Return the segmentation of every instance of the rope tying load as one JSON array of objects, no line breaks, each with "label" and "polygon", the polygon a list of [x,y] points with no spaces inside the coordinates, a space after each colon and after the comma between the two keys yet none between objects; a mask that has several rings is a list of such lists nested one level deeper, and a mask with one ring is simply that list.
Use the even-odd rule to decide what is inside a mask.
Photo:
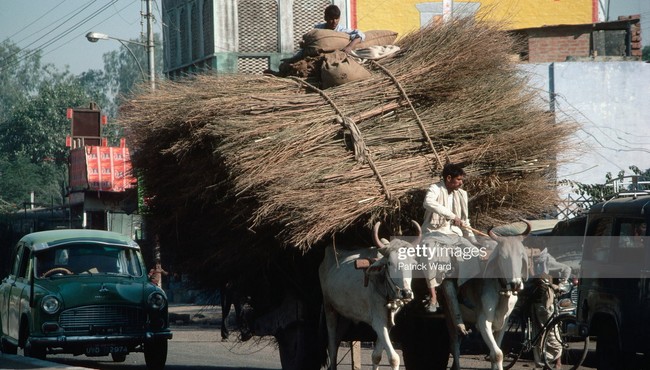
[{"label": "rope tying load", "polygon": [[422,219],[422,197],[431,183],[438,180],[430,168],[441,168],[443,160],[464,164],[468,175],[465,188],[472,196],[470,203],[473,225],[479,228],[545,212],[558,198],[556,187],[549,186],[559,153],[567,153],[575,124],[552,116],[539,101],[538,93],[528,87],[527,77],[512,61],[513,40],[497,26],[480,20],[461,20],[421,29],[398,40],[399,51],[375,64],[370,77],[323,90],[303,80],[263,75],[196,75],[180,81],[162,81],[153,92],[145,88],[124,103],[117,120],[123,124],[132,150],[132,164],[143,182],[157,226],[171,230],[194,223],[199,207],[213,233],[259,235],[261,245],[273,238],[276,243],[305,250],[324,239],[351,229],[365,230],[376,221],[390,221],[398,226],[405,219]]}]

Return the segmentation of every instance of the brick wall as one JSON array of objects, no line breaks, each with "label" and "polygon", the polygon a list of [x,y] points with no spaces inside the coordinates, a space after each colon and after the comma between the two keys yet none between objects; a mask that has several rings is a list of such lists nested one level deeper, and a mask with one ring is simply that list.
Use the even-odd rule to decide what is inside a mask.
[{"label": "brick wall", "polygon": [[638,13],[637,15],[625,16],[619,16],[618,20],[622,21],[627,20],[639,20],[639,22],[632,24],[631,29],[631,46],[630,55],[635,56],[642,57],[642,50],[643,46],[642,46],[640,16]]},{"label": "brick wall", "polygon": [[590,33],[586,32],[580,33],[580,32],[564,30],[547,30],[542,32],[535,31],[529,34],[528,45],[528,60],[530,63],[561,62],[566,61],[568,56],[580,57],[589,56],[590,52]]}]

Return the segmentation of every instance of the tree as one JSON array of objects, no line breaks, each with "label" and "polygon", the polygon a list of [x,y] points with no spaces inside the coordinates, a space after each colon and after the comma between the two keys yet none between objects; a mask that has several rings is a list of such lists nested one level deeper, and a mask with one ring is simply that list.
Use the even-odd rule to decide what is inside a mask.
[{"label": "tree", "polygon": [[87,105],[91,98],[86,94],[77,78],[66,72],[51,72],[45,67],[45,72],[50,74],[36,86],[36,90],[31,99],[16,105],[9,111],[8,119],[0,124],[0,151],[7,159],[14,159],[18,156],[23,156],[27,158],[33,163],[40,163],[44,161],[53,161],[60,164],[65,163],[68,151],[65,145],[65,139],[70,130],[70,123],[66,116],[66,109],[70,107],[83,106]]},{"label": "tree", "polygon": [[[614,177],[609,171],[605,176],[605,182],[602,184],[586,184],[567,180],[561,181],[561,184],[570,186],[578,194],[589,198],[596,202],[603,201],[615,196],[614,189],[611,185],[614,181],[622,180],[627,176],[624,170],[622,170]],[[650,168],[643,171],[634,165],[629,166],[629,170],[641,180],[647,181],[650,180]],[[625,190],[639,190],[637,189],[631,189],[634,185],[631,183],[625,186]]]},{"label": "tree", "polygon": [[28,201],[30,192],[34,191],[39,202],[62,204],[67,173],[67,162],[68,150],[65,145],[65,137],[70,131],[70,123],[66,116],[66,109],[70,107],[87,106],[90,101],[98,100],[108,104],[105,92],[94,88],[101,85],[102,73],[91,72],[81,77],[74,76],[67,70],[60,72],[50,64],[40,65],[40,51],[22,50],[7,40],[0,44],[0,127],[0,208],[16,208]]},{"label": "tree", "polygon": [[46,204],[62,204],[64,193],[64,183],[67,176],[66,166],[52,162],[34,163],[29,160],[26,156],[19,154],[12,160],[4,159],[0,159],[0,193],[2,196],[0,199],[0,212],[14,211],[20,209],[24,203],[29,201],[31,192],[34,192],[35,198],[39,203]]},{"label": "tree", "polygon": [[[127,44],[128,46],[122,45],[119,51],[111,51],[103,55],[105,76],[107,85],[111,94],[115,97],[115,102],[118,107],[122,100],[130,95],[136,85],[144,82],[148,80],[147,70],[148,62],[147,54],[145,48],[140,46]],[[154,55],[156,78],[162,77],[163,61],[162,45],[159,34],[154,34]],[[131,41],[143,44],[143,40],[131,39]],[[138,62],[129,51],[129,49],[133,52]]]},{"label": "tree", "polygon": [[[124,45],[120,50],[104,54],[105,70],[90,70],[75,76],[67,70],[60,71],[50,64],[41,65],[41,52],[22,49],[6,39],[0,45],[0,210],[18,208],[29,199],[30,192],[35,192],[38,202],[62,204],[65,193],[65,184],[67,180],[67,160],[69,151],[65,144],[65,138],[70,132],[70,122],[66,117],[66,108],[86,106],[91,102],[96,102],[106,116],[115,117],[121,100],[129,95],[135,84],[148,80],[148,76],[142,74],[136,62]],[[109,119],[109,125],[104,126],[104,132],[113,145],[121,135],[120,128]],[[141,65],[146,69],[147,63],[146,51],[140,47],[131,47]],[[156,69],[162,77],[162,48],[156,48]],[[155,44],[161,45],[159,36],[155,34]]]},{"label": "tree", "polygon": [[12,107],[29,98],[41,77],[39,72],[41,68],[41,57],[40,52],[32,53],[25,52],[21,53],[21,49],[10,41],[6,40],[0,43],[0,122],[4,121],[8,113]]}]

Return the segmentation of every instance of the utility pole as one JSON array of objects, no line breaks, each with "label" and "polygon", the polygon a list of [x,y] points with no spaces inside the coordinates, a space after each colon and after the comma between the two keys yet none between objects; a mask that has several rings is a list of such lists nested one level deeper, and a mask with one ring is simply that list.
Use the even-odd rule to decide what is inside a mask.
[{"label": "utility pole", "polygon": [[152,0],[146,0],[146,8],[147,28],[147,44],[148,68],[150,85],[152,90],[156,89],[155,88],[155,74],[154,51],[153,19],[152,6]]}]

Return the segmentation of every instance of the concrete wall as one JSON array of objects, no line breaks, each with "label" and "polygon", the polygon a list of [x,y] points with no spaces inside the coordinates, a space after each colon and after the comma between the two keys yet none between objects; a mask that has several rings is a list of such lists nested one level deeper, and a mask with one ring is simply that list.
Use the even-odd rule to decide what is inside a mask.
[{"label": "concrete wall", "polygon": [[[642,170],[650,168],[650,90],[648,86],[650,79],[650,64],[642,62],[563,62],[522,65],[522,69],[531,72],[531,85],[540,89],[540,103],[554,110],[559,120],[566,114],[580,123],[581,127],[570,144],[573,150],[562,155],[567,163],[558,169],[558,177],[590,184],[603,183],[607,172],[617,175],[623,169],[628,175],[632,173],[628,167],[635,164]],[[555,93],[555,102],[550,100],[551,92]]]},{"label": "concrete wall", "polygon": [[[563,24],[582,24],[594,22],[594,0],[556,0],[514,1],[492,0],[454,0],[454,8],[455,14],[473,12],[477,7],[479,16],[485,15],[489,19],[505,23],[507,29],[516,29]],[[355,7],[357,17],[355,25],[361,30],[388,29],[398,32],[401,36],[417,29],[431,19],[442,15],[442,1],[404,0],[387,0],[379,2],[375,0],[350,0],[351,6]]]}]

